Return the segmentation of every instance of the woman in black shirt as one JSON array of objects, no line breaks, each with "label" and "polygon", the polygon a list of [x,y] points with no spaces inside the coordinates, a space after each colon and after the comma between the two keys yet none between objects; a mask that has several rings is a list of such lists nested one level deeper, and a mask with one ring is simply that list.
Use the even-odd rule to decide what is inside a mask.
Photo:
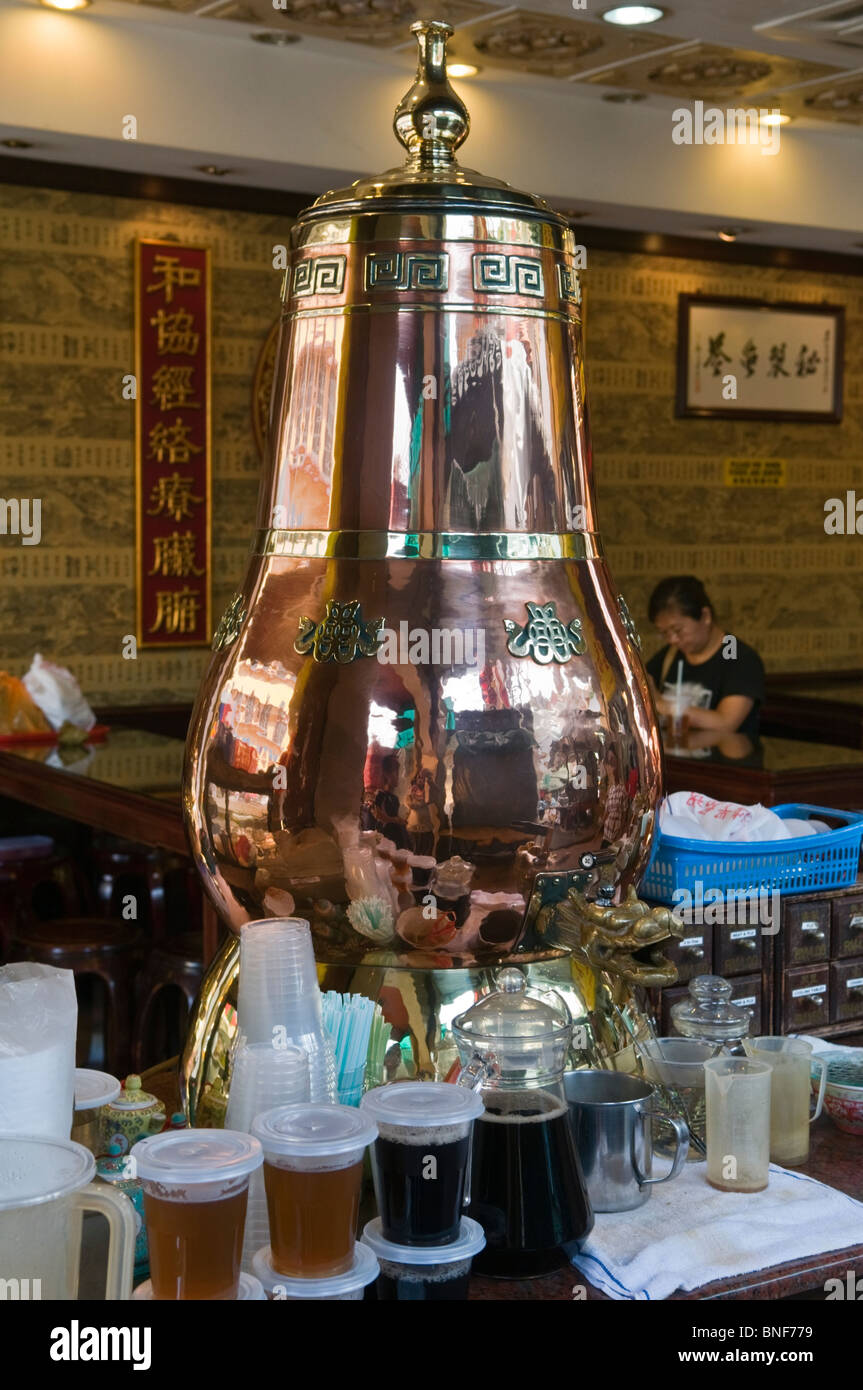
[{"label": "woman in black shirt", "polygon": [[710,708],[691,707],[685,712],[690,727],[723,733],[738,732],[757,739],[759,709],[764,697],[764,669],[760,658],[754,649],[722,629],[716,622],[713,608],[702,583],[693,576],[676,576],[662,580],[653,591],[649,604],[649,618],[667,644],[646,663],[659,713],[673,714],[672,704],[661,695],[665,683],[676,683],[681,662],[683,684],[694,683],[711,689]]}]

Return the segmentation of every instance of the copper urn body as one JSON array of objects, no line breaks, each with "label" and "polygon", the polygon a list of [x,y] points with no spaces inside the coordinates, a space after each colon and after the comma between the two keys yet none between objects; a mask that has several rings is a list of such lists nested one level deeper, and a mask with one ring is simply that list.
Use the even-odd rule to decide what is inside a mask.
[{"label": "copper urn body", "polygon": [[[596,522],[580,319],[581,289],[570,226],[543,202],[460,167],[453,153],[468,131],[468,113],[445,79],[445,24],[415,25],[421,50],[418,80],[396,112],[395,129],[409,152],[404,167],[318,200],[293,226],[271,407],[269,465],[261,484],[256,537],[245,583],[222,620],[189,734],[185,802],[193,850],[216,909],[235,934],[252,918],[296,915],[310,920],[322,979],[383,998],[402,972],[396,1015],[409,1014],[418,1073],[445,1072],[433,1035],[446,999],[464,1001],[491,964],[511,956],[571,975],[567,953],[536,933],[536,910],[576,887],[609,903],[638,880],[649,854],[660,781],[659,736],[632,625],[606,568]],[[202,1033],[236,966],[236,946],[228,943],[202,1000],[187,1077],[201,1072]]]}]

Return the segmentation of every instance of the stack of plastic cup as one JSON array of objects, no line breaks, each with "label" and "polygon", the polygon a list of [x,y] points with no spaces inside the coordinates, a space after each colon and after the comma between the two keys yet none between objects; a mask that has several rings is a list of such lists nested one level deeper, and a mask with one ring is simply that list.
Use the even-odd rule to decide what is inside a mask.
[{"label": "stack of plastic cup", "polygon": [[[254,1117],[277,1106],[309,1101],[309,1067],[307,1054],[300,1047],[289,1045],[279,1049],[264,1043],[251,1045],[240,1043],[235,1049],[232,1061],[230,1088],[225,1127],[250,1134]],[[270,1241],[266,1197],[261,1169],[251,1175],[241,1268],[246,1273],[252,1273],[252,1262],[255,1252]]]},{"label": "stack of plastic cup", "polygon": [[256,1117],[251,1130],[263,1149],[271,1241],[256,1252],[252,1268],[272,1299],[356,1299],[377,1274],[365,1252],[358,1249],[356,1233],[365,1148],[376,1136],[376,1127],[355,1108],[325,1104],[299,1104],[279,1107]]},{"label": "stack of plastic cup", "polygon": [[337,1078],[333,1048],[323,1023],[321,1000],[309,923],[301,918],[287,919],[269,919],[248,923],[241,932],[238,1010],[238,1034],[245,1043],[281,1048],[288,1044],[300,1046],[309,1057],[310,1097],[312,1101],[337,1103]]},{"label": "stack of plastic cup", "polygon": [[462,1214],[468,1189],[471,1139],[474,1122],[483,1111],[483,1103],[478,1093],[449,1083],[407,1082],[389,1084],[366,1093],[360,1104],[360,1112],[376,1125],[378,1134],[372,1149],[372,1168],[379,1218],[366,1225],[362,1237],[379,1259],[378,1299],[390,1301],[466,1300],[472,1259],[486,1244],[482,1227]]}]

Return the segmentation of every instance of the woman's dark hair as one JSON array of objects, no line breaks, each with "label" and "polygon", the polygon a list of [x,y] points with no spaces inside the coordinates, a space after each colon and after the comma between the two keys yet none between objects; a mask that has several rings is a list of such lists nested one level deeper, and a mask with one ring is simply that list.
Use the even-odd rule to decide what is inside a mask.
[{"label": "woman's dark hair", "polygon": [[665,577],[654,589],[650,597],[648,611],[649,619],[653,624],[660,613],[672,608],[678,609],[682,615],[694,619],[700,619],[704,607],[708,608],[714,613],[713,606],[701,581],[692,575]]}]

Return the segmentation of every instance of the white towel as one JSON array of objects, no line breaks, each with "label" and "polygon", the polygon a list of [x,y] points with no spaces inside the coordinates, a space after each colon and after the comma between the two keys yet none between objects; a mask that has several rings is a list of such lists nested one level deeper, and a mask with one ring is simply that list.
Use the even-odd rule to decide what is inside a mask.
[{"label": "white towel", "polygon": [[704,1164],[688,1164],[678,1178],[654,1189],[646,1204],[633,1211],[596,1215],[595,1226],[582,1251],[573,1258],[574,1265],[590,1283],[613,1299],[645,1301],[662,1300],[677,1290],[692,1290],[715,1281],[863,1243],[863,1204],[804,1175],[770,1164],[769,1187],[756,1194],[722,1192],[707,1185]]}]

